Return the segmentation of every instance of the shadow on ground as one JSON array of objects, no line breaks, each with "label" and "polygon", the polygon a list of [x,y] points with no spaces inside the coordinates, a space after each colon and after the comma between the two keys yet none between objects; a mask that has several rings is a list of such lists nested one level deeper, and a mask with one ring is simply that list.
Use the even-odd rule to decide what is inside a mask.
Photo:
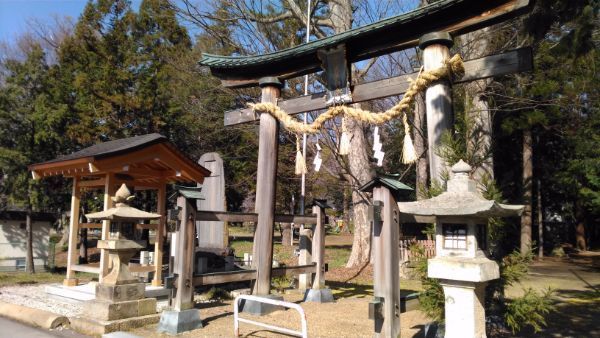
[{"label": "shadow on ground", "polygon": [[[540,332],[535,333],[531,328],[527,328],[517,335],[517,337],[566,337],[600,337],[600,284],[597,284],[588,286],[587,290],[559,289],[555,291],[555,302],[556,310],[546,316],[546,320],[547,326]],[[503,335],[499,337],[513,337],[513,335]]]}]

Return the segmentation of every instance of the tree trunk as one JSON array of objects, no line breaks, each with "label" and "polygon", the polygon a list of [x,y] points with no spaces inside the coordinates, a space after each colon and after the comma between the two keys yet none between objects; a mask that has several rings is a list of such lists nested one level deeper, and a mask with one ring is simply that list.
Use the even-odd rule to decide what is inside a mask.
[{"label": "tree trunk", "polygon": [[533,168],[532,159],[533,155],[532,138],[532,133],[531,129],[525,129],[523,132],[523,170],[522,174],[523,184],[523,199],[524,209],[521,218],[521,230],[520,249],[522,256],[531,250],[532,226],[532,190]]},{"label": "tree trunk", "polygon": [[353,267],[360,266],[370,261],[371,249],[371,227],[368,218],[368,207],[370,203],[370,196],[357,190],[358,188],[371,180],[373,176],[367,152],[367,144],[362,123],[348,118],[347,124],[348,130],[352,136],[350,141],[351,149],[348,158],[349,169],[352,182],[352,197],[354,229],[354,236],[351,254],[347,263],[346,267]]},{"label": "tree trunk", "polygon": [[426,198],[426,194],[425,192],[428,186],[428,166],[427,141],[426,137],[427,131],[425,105],[425,98],[423,93],[418,93],[415,98],[415,106],[414,121],[413,136],[415,151],[418,157],[416,165],[416,180],[415,184],[417,193],[417,201]]},{"label": "tree trunk", "polygon": [[32,219],[32,210],[31,205],[27,205],[26,218],[26,273],[35,273],[34,261],[33,254],[33,239],[32,228],[33,224]]},{"label": "tree trunk", "polygon": [[343,190],[343,213],[342,217],[343,221],[343,226],[344,232],[349,233],[350,231],[350,214],[351,192],[351,188],[347,185],[345,183]]},{"label": "tree trunk", "polygon": [[[485,94],[487,87],[492,81],[489,79],[468,82],[465,86],[465,108],[467,116],[467,145],[469,153],[478,159],[482,161],[480,165],[475,165],[478,163],[469,163],[475,167],[474,179],[479,181],[486,176],[493,179],[493,159],[490,152],[492,141],[492,116]],[[488,51],[488,37],[490,33],[490,26],[467,34],[462,37],[462,46],[463,54],[466,59],[473,59],[485,56]]]},{"label": "tree trunk", "polygon": [[576,206],[575,215],[576,219],[575,236],[576,248],[583,251],[587,250],[585,231],[585,227],[584,218],[585,217],[583,208],[580,201],[576,201]]}]

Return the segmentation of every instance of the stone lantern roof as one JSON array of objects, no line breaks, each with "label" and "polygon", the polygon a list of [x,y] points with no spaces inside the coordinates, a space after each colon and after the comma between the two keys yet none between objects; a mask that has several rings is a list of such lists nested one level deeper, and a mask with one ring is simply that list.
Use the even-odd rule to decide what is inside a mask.
[{"label": "stone lantern roof", "polygon": [[487,218],[492,217],[503,217],[518,216],[522,213],[524,205],[511,205],[499,203],[493,200],[488,200],[483,197],[477,189],[476,182],[469,177],[472,168],[462,160],[461,160],[452,167],[453,176],[447,183],[447,191],[435,197],[429,199],[413,202],[406,202],[398,203],[399,209],[401,213],[422,216],[470,216]]},{"label": "stone lantern roof", "polygon": [[161,215],[140,210],[130,206],[125,202],[132,200],[134,197],[124,183],[121,186],[115,194],[115,196],[111,198],[115,203],[115,207],[108,209],[109,210],[94,213],[86,214],[86,218],[90,220],[100,220],[123,221],[151,220],[160,218]]}]

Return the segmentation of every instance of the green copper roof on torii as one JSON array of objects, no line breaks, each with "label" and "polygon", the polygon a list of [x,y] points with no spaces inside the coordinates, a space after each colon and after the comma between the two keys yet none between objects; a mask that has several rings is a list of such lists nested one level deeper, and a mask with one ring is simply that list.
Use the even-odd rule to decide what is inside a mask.
[{"label": "green copper roof on torii", "polygon": [[346,57],[349,62],[355,62],[373,57],[416,46],[419,38],[424,34],[436,31],[447,31],[454,35],[463,34],[502,21],[520,14],[529,8],[530,0],[442,0],[426,6],[361,27],[304,44],[263,55],[247,56],[218,56],[204,53],[200,64],[209,67],[214,75],[224,80],[240,82],[228,84],[234,86],[255,85],[259,78],[267,76],[275,76],[286,78],[302,75],[320,70],[321,61],[317,57],[317,50],[331,48],[341,44],[346,44]]}]

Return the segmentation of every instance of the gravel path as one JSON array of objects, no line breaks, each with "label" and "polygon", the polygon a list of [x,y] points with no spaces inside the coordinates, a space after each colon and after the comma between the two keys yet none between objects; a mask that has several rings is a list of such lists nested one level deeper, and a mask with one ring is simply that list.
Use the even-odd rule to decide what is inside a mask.
[{"label": "gravel path", "polygon": [[44,289],[46,285],[44,284],[36,284],[34,285],[29,285],[9,286],[0,288],[0,301],[29,307],[43,310],[69,317],[80,315],[82,312],[82,303],[75,301],[65,301],[47,294]]}]

